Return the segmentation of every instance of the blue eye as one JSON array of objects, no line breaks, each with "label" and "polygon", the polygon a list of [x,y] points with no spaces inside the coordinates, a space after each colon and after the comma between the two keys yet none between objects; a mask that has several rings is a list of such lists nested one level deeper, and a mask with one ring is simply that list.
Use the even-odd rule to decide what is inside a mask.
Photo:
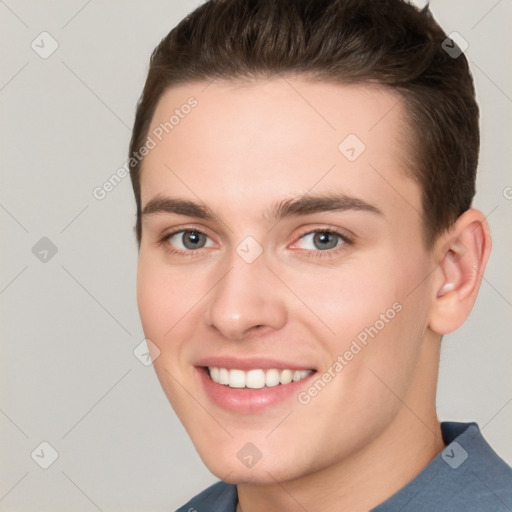
[{"label": "blue eye", "polygon": [[352,245],[353,241],[346,235],[330,229],[317,229],[308,232],[302,235],[298,240],[306,240],[306,247],[300,247],[315,257],[329,257],[337,253],[346,245]]},{"label": "blue eye", "polygon": [[[335,255],[347,245],[353,245],[353,240],[346,235],[331,229],[316,229],[303,234],[299,238],[299,240],[306,240],[306,247],[300,247],[313,257],[329,257]],[[200,249],[215,246],[209,236],[199,229],[183,229],[166,234],[160,239],[159,243],[164,244],[167,252],[180,255],[193,257],[201,254]]]},{"label": "blue eye", "polygon": [[326,250],[336,248],[341,239],[342,244],[344,242],[341,238],[340,235],[331,231],[317,231],[306,234],[300,238],[307,239],[309,236],[309,241],[313,247],[304,247],[307,249],[313,249]]},{"label": "blue eye", "polygon": [[[195,252],[199,249],[213,245],[214,244],[207,245],[208,235],[201,231],[196,229],[191,229],[189,230],[182,230],[169,233],[164,236],[160,241],[162,243],[166,243],[166,248],[169,253],[184,254]],[[172,248],[177,246],[178,249]],[[169,248],[167,245],[172,245]]]}]

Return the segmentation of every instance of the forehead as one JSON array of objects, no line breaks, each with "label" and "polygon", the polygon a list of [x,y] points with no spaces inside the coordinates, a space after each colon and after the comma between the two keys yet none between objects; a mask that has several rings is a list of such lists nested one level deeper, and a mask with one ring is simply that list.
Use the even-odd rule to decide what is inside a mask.
[{"label": "forehead", "polygon": [[408,145],[411,137],[402,102],[399,95],[380,85],[343,85],[325,82],[312,82],[303,77],[290,76],[252,81],[220,81],[186,84],[168,89],[159,100],[148,134],[155,146],[143,160],[141,179],[142,206],[157,193],[203,200],[212,207],[233,215],[251,215],[256,209],[263,210],[268,202],[313,191],[318,193],[336,190],[355,197],[360,197],[395,210],[420,208],[420,195],[416,182],[405,177]]}]

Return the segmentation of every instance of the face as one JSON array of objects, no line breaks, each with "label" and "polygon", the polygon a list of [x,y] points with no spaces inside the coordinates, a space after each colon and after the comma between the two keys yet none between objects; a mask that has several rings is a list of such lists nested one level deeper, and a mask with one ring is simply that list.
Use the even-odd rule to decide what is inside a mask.
[{"label": "face", "polygon": [[[169,400],[208,468],[220,478],[234,483],[282,481],[303,476],[346,460],[366,447],[399,420],[403,401],[422,388],[418,375],[428,318],[429,257],[422,244],[420,187],[407,176],[405,147],[409,133],[401,102],[395,94],[377,86],[352,86],[309,82],[303,77],[258,80],[252,83],[224,82],[190,84],[170,89],[160,98],[149,133],[155,144],[145,158],[141,177],[142,233],[138,267],[138,306],[145,335],[150,341],[156,373]],[[175,113],[172,129],[161,130]]]}]

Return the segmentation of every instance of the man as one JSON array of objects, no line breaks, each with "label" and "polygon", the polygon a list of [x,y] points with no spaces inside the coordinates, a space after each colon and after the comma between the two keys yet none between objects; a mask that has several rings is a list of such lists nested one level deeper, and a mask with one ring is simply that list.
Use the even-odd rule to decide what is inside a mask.
[{"label": "man", "polygon": [[160,383],[206,466],[221,480],[179,509],[203,511],[281,511],[512,510],[512,470],[491,450],[476,425],[438,421],[435,404],[441,337],[463,325],[474,304],[491,248],[489,229],[481,211],[471,208],[479,147],[478,112],[467,61],[425,9],[421,11],[401,0],[219,0],[203,3],[164,38],[153,53],[147,81],[138,107],[130,148],[131,177],[137,203],[138,303],[142,323]]}]

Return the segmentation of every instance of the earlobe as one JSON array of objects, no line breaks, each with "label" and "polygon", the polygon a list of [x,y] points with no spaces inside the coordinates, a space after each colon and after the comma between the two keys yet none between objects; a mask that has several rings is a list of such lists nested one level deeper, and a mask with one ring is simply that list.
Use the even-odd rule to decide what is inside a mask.
[{"label": "earlobe", "polygon": [[435,333],[446,334],[455,330],[461,326],[469,315],[476,299],[481,283],[491,248],[491,239],[489,229],[484,216],[479,210],[471,209],[461,215],[448,234],[444,236],[436,256],[438,263],[433,281],[434,286],[429,326]]}]

